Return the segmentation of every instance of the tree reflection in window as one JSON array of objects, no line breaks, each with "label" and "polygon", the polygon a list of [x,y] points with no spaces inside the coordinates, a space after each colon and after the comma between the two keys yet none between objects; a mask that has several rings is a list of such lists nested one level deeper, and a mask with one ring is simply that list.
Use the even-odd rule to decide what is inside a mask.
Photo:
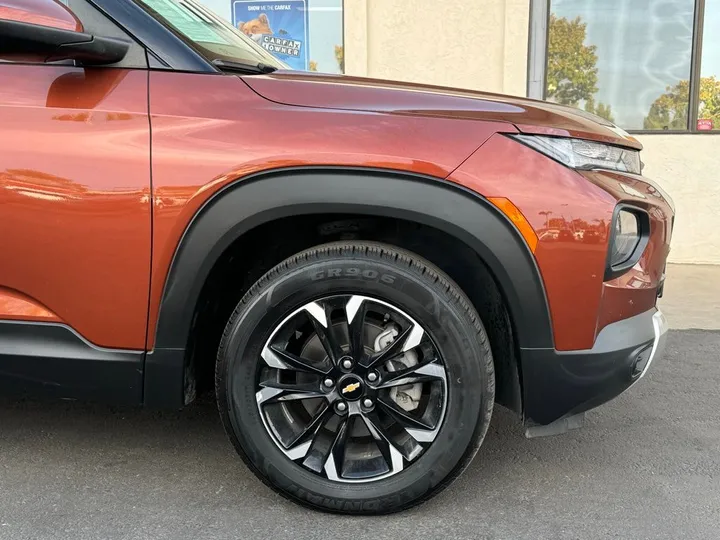
[{"label": "tree reflection in window", "polygon": [[689,88],[682,82],[690,80],[695,0],[551,0],[548,41],[546,80],[546,99],[582,108],[630,130],[653,129],[687,129],[688,120]]}]

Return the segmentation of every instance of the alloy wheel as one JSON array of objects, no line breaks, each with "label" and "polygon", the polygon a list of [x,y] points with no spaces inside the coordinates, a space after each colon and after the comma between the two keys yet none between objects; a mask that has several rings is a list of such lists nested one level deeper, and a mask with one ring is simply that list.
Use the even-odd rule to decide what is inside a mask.
[{"label": "alloy wheel", "polygon": [[369,482],[392,476],[412,465],[432,444],[441,428],[448,400],[447,374],[441,355],[423,327],[401,309],[380,299],[357,295],[334,295],[318,299],[297,309],[276,326],[262,349],[256,389],[256,402],[264,425],[273,440],[286,456],[300,466],[330,480],[342,482]]}]

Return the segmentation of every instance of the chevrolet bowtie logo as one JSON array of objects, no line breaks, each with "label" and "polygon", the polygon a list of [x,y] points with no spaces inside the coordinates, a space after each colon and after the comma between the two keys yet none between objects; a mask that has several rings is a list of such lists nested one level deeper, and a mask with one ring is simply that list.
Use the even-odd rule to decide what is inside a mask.
[{"label": "chevrolet bowtie logo", "polygon": [[341,393],[345,394],[353,391],[359,388],[360,384],[361,383],[357,382],[349,384],[341,390]]}]

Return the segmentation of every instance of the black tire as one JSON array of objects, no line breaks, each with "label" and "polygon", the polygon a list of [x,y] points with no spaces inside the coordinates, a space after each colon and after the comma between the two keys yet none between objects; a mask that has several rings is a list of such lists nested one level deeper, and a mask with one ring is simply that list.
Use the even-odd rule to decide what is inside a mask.
[{"label": "black tire", "polygon": [[[380,514],[400,511],[428,500],[452,482],[468,465],[479,448],[488,428],[493,408],[495,387],[493,361],[486,332],[477,313],[466,296],[451,279],[431,263],[412,253],[385,244],[362,242],[339,242],[315,247],[289,258],[264,275],[243,297],[228,322],[221,341],[216,367],[216,392],[223,425],[237,451],[249,467],[263,482],[282,495],[305,506],[325,511],[353,514]],[[331,481],[291,461],[279,448],[266,429],[255,401],[256,384],[261,350],[273,329],[293,310],[328,293],[357,294],[374,297],[400,307],[424,327],[443,357],[447,376],[447,404],[443,423],[434,441],[416,461],[398,474],[376,481],[351,484]]]}]

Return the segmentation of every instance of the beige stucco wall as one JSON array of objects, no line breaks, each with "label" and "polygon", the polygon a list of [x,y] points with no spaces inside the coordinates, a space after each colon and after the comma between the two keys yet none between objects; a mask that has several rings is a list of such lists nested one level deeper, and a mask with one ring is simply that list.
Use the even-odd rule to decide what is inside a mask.
[{"label": "beige stucco wall", "polygon": [[670,261],[678,263],[699,263],[720,264],[720,134],[714,135],[655,135],[637,136],[644,146],[641,158],[645,164],[644,174],[658,182],[674,200],[676,207],[676,222],[671,244]]},{"label": "beige stucco wall", "polygon": [[527,63],[529,0],[444,0],[440,2],[432,0],[345,0],[345,59],[346,73],[357,75],[525,95]]}]

